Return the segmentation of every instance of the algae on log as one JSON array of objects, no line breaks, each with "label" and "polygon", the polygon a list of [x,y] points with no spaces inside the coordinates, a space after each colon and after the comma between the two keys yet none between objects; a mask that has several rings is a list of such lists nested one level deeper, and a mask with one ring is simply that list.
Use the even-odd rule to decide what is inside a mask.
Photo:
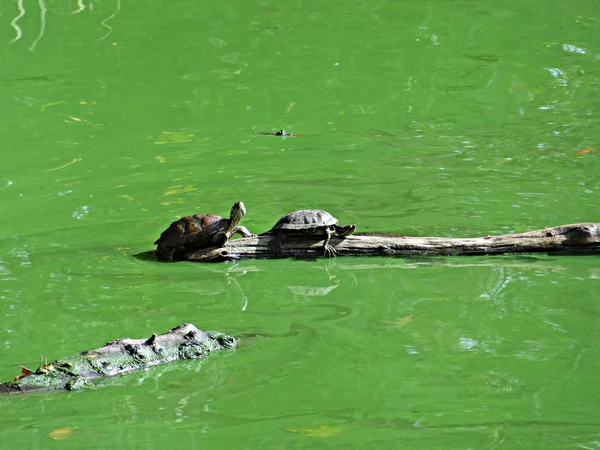
[{"label": "algae on log", "polygon": [[119,375],[176,360],[201,358],[214,350],[235,348],[237,344],[235,337],[223,333],[199,330],[192,324],[182,324],[161,335],[153,334],[149,339],[139,339],[121,338],[109,342],[99,349],[86,351],[51,363],[42,365],[34,373],[24,368],[24,373],[13,381],[0,384],[0,394],[41,390],[51,390],[58,389],[75,390],[87,386],[91,380]]},{"label": "algae on log", "polygon": [[[600,223],[578,223],[513,234],[466,238],[416,237],[391,235],[386,233],[360,234],[351,235],[345,238],[332,237],[330,243],[335,248],[337,256],[387,256],[402,257],[413,256],[488,255],[512,253],[545,253],[569,255],[579,255],[600,254]],[[187,260],[197,262],[215,262],[250,259],[271,259],[291,257],[305,259],[323,256],[323,238],[317,235],[295,236],[287,236],[283,241],[280,254],[275,254],[270,251],[268,245],[273,236],[259,236],[228,241],[224,247],[206,249],[193,252],[187,255]]]}]

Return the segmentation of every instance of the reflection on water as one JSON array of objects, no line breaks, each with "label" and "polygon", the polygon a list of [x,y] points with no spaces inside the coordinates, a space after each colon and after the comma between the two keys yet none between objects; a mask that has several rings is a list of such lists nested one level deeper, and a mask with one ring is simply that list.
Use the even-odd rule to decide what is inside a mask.
[{"label": "reflection on water", "polygon": [[10,24],[15,30],[16,34],[15,38],[9,43],[12,43],[18,40],[22,37],[22,32],[21,28],[17,24],[20,19],[25,15],[25,11],[23,3],[23,0],[17,0],[17,8],[18,6],[19,13],[10,23]]},{"label": "reflection on water", "polygon": [[40,30],[38,35],[29,48],[29,51],[35,51],[36,47],[38,43],[45,34],[46,22],[46,17],[47,9],[44,0],[39,0],[40,16]]},{"label": "reflection on water", "polygon": [[[325,276],[314,276],[314,284],[308,285],[290,285],[286,287],[294,294],[295,301],[298,302],[305,303],[313,300],[312,297],[325,297],[338,287],[342,281],[342,279],[336,275],[333,275],[332,272],[337,265],[337,261],[334,259],[329,259],[322,267]],[[346,274],[350,274],[352,272],[346,272]],[[319,270],[318,266],[316,269]]]},{"label": "reflection on water", "polygon": [[[598,267],[595,257],[342,258],[312,261],[246,261],[230,264],[157,263],[149,253],[164,224],[193,211],[216,211],[240,198],[249,206],[244,222],[250,229],[267,230],[285,211],[319,207],[366,232],[460,237],[523,231],[596,219],[589,214],[598,209],[597,142],[597,7],[593,2],[574,4],[535,1],[495,5],[453,2],[356,4],[329,1],[307,11],[301,4],[249,3],[145,2],[132,9],[119,0],[58,2],[14,0],[0,4],[5,46],[0,46],[3,154],[0,178],[3,225],[0,229],[0,379],[8,380],[44,355],[53,360],[123,335],[147,335],[185,322],[242,336],[240,348],[191,365],[176,364],[117,379],[97,391],[0,399],[5,414],[1,420],[4,446],[46,448],[54,430],[69,426],[72,447],[349,448],[439,448],[522,448],[525,441],[541,447],[597,446],[597,375],[600,365],[596,327]],[[306,135],[296,138],[257,136],[252,132],[283,128]]]},{"label": "reflection on water", "polygon": [[329,286],[324,287],[302,286],[288,286],[288,289],[296,296],[309,300],[310,297],[320,297],[325,296],[338,286],[337,282],[336,284]]},{"label": "reflection on water", "polygon": [[121,8],[121,0],[116,0],[116,11],[106,18],[102,20],[101,25],[106,28],[107,28],[108,31],[100,38],[97,40],[100,41],[111,35],[113,30],[111,26],[109,24],[108,26],[108,21],[112,19],[120,12]]},{"label": "reflection on water", "polygon": [[[38,0],[39,16],[39,32],[28,50],[32,52],[36,51],[38,44],[45,35],[48,9],[45,0]],[[16,5],[19,13],[11,20],[10,25],[15,31],[15,36],[10,42],[11,44],[23,39],[23,31],[18,22],[26,15],[27,11],[23,0],[16,0]],[[117,16],[121,9],[121,0],[115,0],[115,10],[108,16],[101,20],[100,25],[107,30],[96,42],[102,41],[112,34],[113,29],[109,22]],[[70,15],[80,14],[85,11],[87,6],[89,12],[94,12],[94,5],[91,1],[87,5],[81,0],[77,0],[77,8],[70,12]],[[51,11],[51,14],[56,14],[56,11]]]},{"label": "reflection on water", "polygon": [[[85,10],[86,5],[84,4],[83,0],[77,0],[77,9],[72,11],[71,14],[76,14],[80,13]],[[88,5],[92,10],[92,5],[90,2],[89,5]]]}]

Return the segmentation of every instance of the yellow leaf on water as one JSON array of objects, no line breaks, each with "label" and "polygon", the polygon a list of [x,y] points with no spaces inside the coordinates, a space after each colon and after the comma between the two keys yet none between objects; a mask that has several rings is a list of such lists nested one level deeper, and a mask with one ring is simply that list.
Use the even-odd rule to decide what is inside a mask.
[{"label": "yellow leaf on water", "polygon": [[63,101],[57,101],[59,102],[54,102],[46,104],[43,105],[40,109],[42,112],[46,110],[46,108],[51,107],[49,106],[54,106],[65,102]]},{"label": "yellow leaf on water", "polygon": [[31,370],[23,366],[19,366],[21,367],[21,374],[15,377],[13,381],[17,381],[22,378],[31,374],[32,372]]},{"label": "yellow leaf on water", "polygon": [[576,149],[575,151],[578,156],[581,156],[586,154],[591,153],[596,151],[596,149],[591,147],[587,147],[587,148]]},{"label": "yellow leaf on water", "polygon": [[50,437],[55,440],[64,440],[70,438],[73,432],[73,429],[69,427],[65,427],[63,428],[59,428],[52,431],[49,434]]},{"label": "yellow leaf on water", "polygon": [[297,433],[303,436],[308,437],[324,439],[327,438],[332,437],[339,434],[343,432],[343,427],[339,426],[333,426],[319,425],[312,428],[286,428],[286,431]]},{"label": "yellow leaf on water", "polygon": [[412,315],[407,316],[402,318],[398,318],[392,321],[384,320],[380,320],[379,322],[384,324],[391,325],[399,327],[405,326],[412,318]]},{"label": "yellow leaf on water", "polygon": [[57,170],[62,169],[78,162],[82,161],[82,158],[74,158],[74,159],[67,163],[61,166],[54,168],[46,170],[48,171],[53,171]]},{"label": "yellow leaf on water", "polygon": [[173,132],[162,131],[158,138],[154,143],[157,144],[168,144],[189,142],[193,141],[194,137],[193,133]]},{"label": "yellow leaf on water", "polygon": [[185,154],[179,155],[178,154],[177,159],[194,159],[198,157],[196,156],[200,154],[200,152],[194,152],[192,153]]},{"label": "yellow leaf on water", "polygon": [[192,186],[194,185],[189,184],[187,185],[177,185],[169,187],[165,193],[162,195],[167,196],[191,192],[196,190],[198,190]]},{"label": "yellow leaf on water", "polygon": [[161,202],[161,205],[164,206],[168,206],[174,204],[183,204],[184,202],[184,200],[180,198],[176,198],[166,202]]}]

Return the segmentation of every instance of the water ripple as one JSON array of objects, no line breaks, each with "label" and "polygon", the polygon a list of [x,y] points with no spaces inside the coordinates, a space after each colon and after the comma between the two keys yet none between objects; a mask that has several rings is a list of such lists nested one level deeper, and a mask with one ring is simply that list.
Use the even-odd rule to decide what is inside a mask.
[{"label": "water ripple", "polygon": [[13,43],[18,40],[22,37],[22,32],[21,28],[17,25],[17,23],[25,14],[25,10],[23,4],[23,0],[18,0],[17,4],[19,9],[19,15],[14,18],[10,23],[12,27],[16,30],[17,36],[9,43]]},{"label": "water ripple", "polygon": [[106,23],[113,18],[120,12],[121,4],[121,0],[117,0],[117,8],[115,12],[111,15],[104,19],[101,23],[101,25],[108,29],[108,32],[103,36],[96,41],[98,42],[104,39],[109,36],[112,32],[112,27]]},{"label": "water ripple", "polygon": [[85,5],[83,2],[83,0],[77,0],[77,3],[78,9],[71,12],[71,14],[76,14],[81,12],[85,9]]},{"label": "water ripple", "polygon": [[44,0],[39,0],[40,12],[40,32],[30,48],[29,47],[29,51],[35,51],[35,48],[40,39],[42,38],[45,32],[45,28],[46,22],[45,16],[47,11]]}]

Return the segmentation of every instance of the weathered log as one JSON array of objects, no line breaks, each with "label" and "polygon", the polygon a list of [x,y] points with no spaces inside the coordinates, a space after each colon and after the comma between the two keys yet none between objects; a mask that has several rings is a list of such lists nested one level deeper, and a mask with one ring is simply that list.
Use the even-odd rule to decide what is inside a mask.
[{"label": "weathered log", "polygon": [[109,342],[99,349],[86,351],[51,363],[42,364],[35,372],[22,368],[23,373],[13,381],[0,384],[0,394],[58,389],[75,390],[91,385],[91,380],[119,375],[176,360],[199,359],[211,352],[220,349],[235,348],[237,344],[235,337],[219,332],[201,331],[192,324],[182,324],[162,335],[153,334],[150,338],[144,339],[121,338]]},{"label": "weathered log", "polygon": [[[514,253],[546,253],[568,255],[579,255],[600,254],[600,223],[578,223],[513,234],[466,238],[416,237],[391,235],[386,233],[357,234],[342,238],[332,237],[330,243],[335,249],[337,256],[383,256],[406,257],[410,256],[491,255]],[[224,247],[205,249],[188,254],[186,260],[197,262],[215,262],[250,259],[272,259],[292,257],[302,259],[309,259],[323,256],[323,241],[321,237],[313,235],[286,237],[281,246],[281,253],[276,254],[270,251],[268,245],[273,236],[259,236],[228,241]]]}]

